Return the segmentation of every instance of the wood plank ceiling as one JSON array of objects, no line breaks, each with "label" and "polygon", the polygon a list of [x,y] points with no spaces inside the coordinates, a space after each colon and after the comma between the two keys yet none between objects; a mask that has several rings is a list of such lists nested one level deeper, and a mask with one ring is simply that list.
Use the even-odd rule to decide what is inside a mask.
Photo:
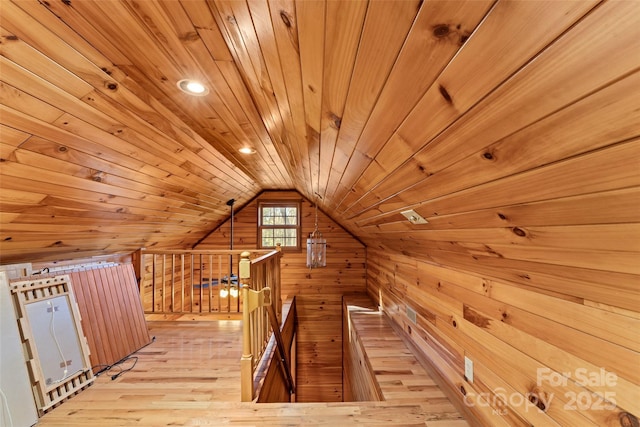
[{"label": "wood plank ceiling", "polygon": [[[577,235],[608,231],[595,224],[638,223],[638,138],[640,134],[640,3],[635,1],[371,0],[350,1],[236,0],[99,1],[79,0],[1,0],[0,5],[1,263],[132,251],[140,247],[190,247],[229,216],[228,198],[242,205],[265,189],[296,189],[364,241],[442,262],[442,254],[497,253],[519,259],[514,239],[535,233],[555,247],[560,240],[579,246]],[[636,203],[621,205],[613,221],[603,213],[579,209],[607,199],[631,198]],[[538,212],[556,212],[552,219],[541,214],[525,223],[540,230],[512,231],[511,211],[530,216],[532,203]],[[201,80],[211,92],[196,98],[179,91],[177,81],[187,78]],[[411,207],[429,219],[430,225],[415,227],[398,213]],[[621,272],[632,272],[631,257],[616,260]],[[243,146],[257,150],[252,156],[238,153]],[[556,234],[544,228],[568,225]],[[640,235],[636,225],[624,232]],[[548,263],[554,254],[539,254]]]}]

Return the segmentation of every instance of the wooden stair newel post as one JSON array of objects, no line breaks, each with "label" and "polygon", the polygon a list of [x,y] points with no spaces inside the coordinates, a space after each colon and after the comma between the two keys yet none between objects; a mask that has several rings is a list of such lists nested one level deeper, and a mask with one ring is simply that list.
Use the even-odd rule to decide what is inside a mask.
[{"label": "wooden stair newel post", "polygon": [[239,264],[238,284],[242,284],[243,316],[243,352],[241,360],[241,401],[252,401],[254,391],[253,386],[253,356],[251,351],[250,334],[251,336],[250,325],[250,312],[252,311],[249,306],[250,270],[250,261],[246,252],[242,252]]}]

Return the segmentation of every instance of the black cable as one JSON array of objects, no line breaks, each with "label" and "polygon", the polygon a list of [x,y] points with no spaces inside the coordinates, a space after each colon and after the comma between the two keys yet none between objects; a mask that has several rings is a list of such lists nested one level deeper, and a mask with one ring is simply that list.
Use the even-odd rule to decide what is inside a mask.
[{"label": "black cable", "polygon": [[[93,370],[99,367],[103,367],[94,375],[97,377],[106,371],[110,375],[112,380],[114,380],[125,373],[131,371],[137,363],[139,357],[131,355],[141,350],[149,345],[155,341],[157,337],[153,336],[151,341],[140,348],[130,355],[123,358],[111,365],[105,364],[100,364],[96,365],[91,368]],[[134,360],[134,363],[128,368],[123,368],[122,365],[129,360]],[[120,370],[115,374],[111,374],[110,371],[116,368]]]},{"label": "black cable", "polygon": [[[94,374],[96,377],[102,374],[102,373],[111,369],[113,365],[103,364],[97,364],[99,365],[92,366],[90,369],[96,373]],[[95,372],[95,369],[102,367],[99,371]]]},{"label": "black cable", "polygon": [[[124,359],[123,359],[115,364],[114,367],[118,366],[121,370],[118,373],[111,376],[111,379],[114,380],[125,373],[131,371],[135,366],[137,364],[138,358],[137,356],[131,356]],[[134,360],[134,363],[130,367],[126,369],[122,368],[122,366],[120,365],[130,360]]]}]

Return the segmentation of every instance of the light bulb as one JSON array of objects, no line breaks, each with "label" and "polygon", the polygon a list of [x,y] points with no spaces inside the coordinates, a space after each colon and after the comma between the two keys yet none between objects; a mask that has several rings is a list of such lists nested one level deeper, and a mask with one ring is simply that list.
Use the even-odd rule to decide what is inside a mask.
[{"label": "light bulb", "polygon": [[193,81],[190,81],[186,86],[187,90],[193,93],[198,94],[203,93],[206,89],[203,85],[197,82]]},{"label": "light bulb", "polygon": [[203,96],[208,94],[209,90],[206,86],[199,82],[194,80],[184,79],[178,82],[177,85],[179,89],[188,94],[196,96]]}]

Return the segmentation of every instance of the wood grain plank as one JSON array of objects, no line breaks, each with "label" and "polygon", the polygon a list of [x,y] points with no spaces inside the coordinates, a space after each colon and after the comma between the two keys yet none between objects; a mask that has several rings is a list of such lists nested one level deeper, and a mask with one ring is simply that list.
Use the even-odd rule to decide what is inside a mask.
[{"label": "wood grain plank", "polygon": [[[603,87],[639,69],[632,53],[616,47],[620,41],[617,37],[603,38],[594,25],[597,20],[598,25],[610,22],[629,27],[629,38],[624,46],[633,51],[633,41],[637,38],[633,33],[637,28],[636,15],[632,12],[636,6],[628,3],[624,5],[630,9],[614,7],[612,2],[598,7],[568,33],[542,52],[531,65],[523,68],[489,96],[444,131],[440,129],[433,133],[425,134],[424,117],[416,118],[416,125],[409,131],[409,120],[398,130],[397,135],[402,141],[416,141],[417,145],[410,145],[415,149],[424,146],[420,154],[413,157],[416,166],[423,165],[422,175],[434,173],[453,163],[546,116],[551,112],[571,104],[590,94],[596,88]],[[602,52],[610,52],[605,68],[600,60],[595,60],[587,55],[581,55],[581,49],[595,47],[594,43],[598,43]],[[566,49],[574,53],[559,62],[557,52]],[[412,169],[404,167],[403,174]],[[543,93],[545,102],[539,102]],[[460,141],[465,141],[464,146],[460,145]],[[516,92],[519,96],[510,96]]]},{"label": "wood grain plank", "polygon": [[[21,0],[14,3],[51,32],[57,36],[98,66],[106,73],[118,81],[124,80],[125,74],[112,64],[130,64],[129,59],[124,56],[108,37],[104,37],[96,32],[94,26],[72,8],[67,7],[64,3],[52,2],[44,4],[36,0]],[[84,38],[78,35],[88,31],[93,32],[94,36],[90,43]],[[105,58],[112,58],[111,62]]]},{"label": "wood grain plank", "polygon": [[387,141],[444,69],[458,53],[495,2],[489,1],[472,1],[467,3],[458,1],[454,6],[440,2],[425,2],[420,8],[412,27],[366,124],[341,179],[344,187],[356,182],[366,167],[377,155]]},{"label": "wood grain plank", "polygon": [[322,106],[320,130],[319,191],[320,197],[325,197],[329,176],[336,150],[336,144],[341,124],[356,57],[359,42],[369,1],[349,2],[341,2],[331,1],[326,3],[326,23],[323,77]]},{"label": "wood grain plank", "polygon": [[294,2],[290,0],[269,1],[269,9],[283,77],[286,84],[286,90],[291,117],[295,131],[293,138],[288,139],[292,146],[292,151],[300,160],[298,173],[301,177],[308,194],[313,194],[310,160],[306,153],[308,153],[307,144],[307,130],[305,120],[304,105],[297,22]]},{"label": "wood grain plank", "polygon": [[201,0],[193,0],[180,3],[193,23],[198,34],[211,53],[212,58],[216,61],[232,61],[233,59],[220,30],[216,24],[215,20],[207,3]]},{"label": "wood grain plank", "polygon": [[352,154],[356,143],[373,109],[375,103],[409,31],[421,3],[415,1],[391,2],[376,1],[369,4],[361,37],[348,95],[336,144],[341,147],[335,153],[326,193],[331,196],[336,190],[342,174],[345,169]]},{"label": "wood grain plank", "polygon": [[311,185],[319,192],[319,182],[321,147],[320,134],[321,128],[323,81],[323,66],[324,56],[326,1],[311,0],[296,3],[296,19],[298,27],[298,40],[300,52],[300,59],[305,118],[307,129],[307,140],[308,153],[311,171]]},{"label": "wood grain plank", "polygon": [[301,154],[296,139],[296,132],[291,111],[289,104],[287,90],[276,41],[269,6],[266,2],[253,1],[248,4],[256,34],[260,47],[278,108],[282,125],[281,132],[270,132],[275,143],[280,143],[278,151],[288,169],[291,176],[303,180],[303,174]]},{"label": "wood grain plank", "polygon": [[[419,210],[428,216],[483,209],[493,207],[560,198],[633,187],[638,185],[637,161],[638,138],[627,142],[615,144],[610,147],[519,174],[421,203]],[[509,187],[508,193],[502,193],[499,188]],[[385,210],[386,203],[378,206],[380,210]],[[389,207],[394,207],[392,202]]]},{"label": "wood grain plank", "polygon": [[[463,45],[453,61],[446,66],[434,84],[428,90],[402,125],[401,129],[408,128],[406,132],[393,138],[380,153],[377,161],[385,166],[400,165],[414,153],[419,146],[444,129],[506,79],[520,67],[524,65],[526,60],[537,53],[570,26],[593,6],[595,2],[584,2],[577,4],[550,2],[537,4],[498,2],[471,37]],[[369,163],[369,169],[356,185],[359,191],[369,189],[378,168],[376,163]],[[446,100],[440,88],[449,96],[456,94],[455,104]],[[343,204],[348,207],[355,199],[351,196]],[[386,136],[382,141],[386,141],[391,135],[383,131]],[[538,14],[540,18],[530,19]],[[402,153],[397,151],[402,147]]]},{"label": "wood grain plank", "polygon": [[[411,191],[418,186],[422,187],[421,194],[436,197],[471,187],[478,184],[510,175],[611,145],[637,136],[639,132],[637,124],[640,119],[639,107],[640,103],[633,95],[635,89],[640,86],[640,73],[637,72],[560,111],[495,143],[452,165],[427,176],[416,172],[412,178],[403,173],[383,183],[360,200],[357,206],[369,209],[378,203],[403,192]],[[602,122],[611,123],[610,127],[602,128]],[[416,162],[415,167],[422,163]],[[353,210],[360,210],[354,206]]]}]

